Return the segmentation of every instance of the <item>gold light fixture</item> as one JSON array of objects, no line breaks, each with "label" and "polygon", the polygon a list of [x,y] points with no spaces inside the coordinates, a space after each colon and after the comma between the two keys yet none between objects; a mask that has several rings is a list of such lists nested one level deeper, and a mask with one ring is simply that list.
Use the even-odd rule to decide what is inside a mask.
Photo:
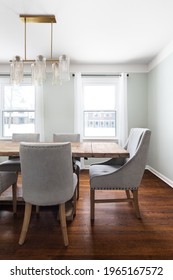
[{"label": "gold light fixture", "polygon": [[[69,56],[63,55],[56,59],[53,59],[52,55],[53,53],[53,23],[56,23],[56,19],[54,15],[32,15],[20,14],[20,18],[24,23],[24,59],[17,55],[11,62],[11,69],[10,73],[11,79],[12,84],[21,84],[23,77],[24,63],[31,63],[31,70],[32,82],[40,85],[45,81],[46,77],[46,63],[52,63],[52,75],[53,73],[52,82],[54,84],[58,83],[62,84],[62,82],[70,80],[70,74],[69,70],[70,62]],[[26,27],[27,23],[51,23],[51,31],[50,54],[50,59],[46,59],[43,55],[38,55],[35,60],[28,60],[26,53]]]}]

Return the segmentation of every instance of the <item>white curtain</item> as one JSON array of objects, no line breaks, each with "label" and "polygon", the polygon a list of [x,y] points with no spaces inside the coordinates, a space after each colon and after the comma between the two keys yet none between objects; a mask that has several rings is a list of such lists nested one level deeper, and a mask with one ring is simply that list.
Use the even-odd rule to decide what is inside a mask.
[{"label": "white curtain", "polygon": [[117,115],[118,120],[117,122],[118,124],[117,131],[119,142],[119,144],[123,147],[126,142],[128,135],[128,130],[127,111],[127,75],[126,73],[122,73],[120,79],[119,85],[118,102],[118,117]]},{"label": "white curtain", "polygon": [[36,92],[36,132],[39,133],[40,133],[40,141],[44,141],[45,140],[44,133],[44,107],[43,90],[43,86],[39,86],[37,85],[35,86]]},{"label": "white curtain", "polygon": [[83,133],[82,129],[83,129],[81,124],[83,117],[81,114],[82,110],[82,82],[81,73],[75,73],[74,84],[74,133],[80,133],[80,134],[82,138]]},{"label": "white curtain", "polygon": [[[83,139],[83,128],[82,121],[83,123],[82,106],[83,108],[82,99],[82,82],[81,73],[75,73],[74,84],[74,133],[79,133],[80,135],[80,139],[82,143]],[[80,159],[81,163],[81,169],[85,169],[84,158],[82,158]]]}]

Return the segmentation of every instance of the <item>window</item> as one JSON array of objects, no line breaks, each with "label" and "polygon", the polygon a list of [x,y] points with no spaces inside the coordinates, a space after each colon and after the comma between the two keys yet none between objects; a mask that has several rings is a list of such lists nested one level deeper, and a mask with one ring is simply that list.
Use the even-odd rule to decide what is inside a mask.
[{"label": "window", "polygon": [[1,103],[0,107],[1,113],[1,137],[5,137],[7,138],[12,136],[12,133],[29,132],[35,132],[35,87],[28,84],[24,84],[20,86],[11,86],[6,83],[1,83]]},{"label": "window", "polygon": [[92,138],[116,138],[117,134],[117,95],[118,79],[114,78],[115,79],[109,78],[89,78],[91,79],[83,78],[83,117],[82,115],[83,122],[83,139]]}]

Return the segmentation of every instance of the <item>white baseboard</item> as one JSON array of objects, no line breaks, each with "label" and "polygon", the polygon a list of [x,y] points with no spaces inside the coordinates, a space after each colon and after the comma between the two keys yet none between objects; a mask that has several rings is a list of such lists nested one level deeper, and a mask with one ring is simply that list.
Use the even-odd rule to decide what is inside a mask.
[{"label": "white baseboard", "polygon": [[163,181],[173,188],[173,181],[169,179],[162,174],[158,172],[158,171],[151,167],[152,166],[147,165],[146,168],[147,169],[152,172],[152,173],[158,177]]}]

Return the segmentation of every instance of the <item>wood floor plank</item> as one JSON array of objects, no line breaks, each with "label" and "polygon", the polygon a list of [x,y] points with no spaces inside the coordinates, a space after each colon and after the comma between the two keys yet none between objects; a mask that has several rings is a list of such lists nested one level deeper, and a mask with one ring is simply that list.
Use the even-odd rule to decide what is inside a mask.
[{"label": "wood floor plank", "polygon": [[[38,216],[33,210],[29,229],[25,244],[21,246],[17,245],[23,221],[24,207],[23,203],[19,204],[16,217],[13,214],[11,205],[0,203],[0,259],[34,259],[45,259],[49,260],[64,259],[144,259],[173,259],[173,189],[150,172],[146,171],[142,180],[139,191],[139,203],[141,215],[141,219],[137,219],[131,203],[103,204],[96,205],[95,219],[94,223],[90,223],[89,186],[89,179],[87,171],[82,171],[80,178],[80,197],[77,203],[77,211],[76,216],[73,222],[67,222],[67,226],[69,241],[68,249],[64,247],[60,226],[57,220],[57,207],[40,207],[40,213]],[[102,196],[109,196],[122,197],[121,191],[108,193],[102,190]],[[21,188],[18,193],[21,195]],[[7,191],[6,195],[10,195]]]}]

